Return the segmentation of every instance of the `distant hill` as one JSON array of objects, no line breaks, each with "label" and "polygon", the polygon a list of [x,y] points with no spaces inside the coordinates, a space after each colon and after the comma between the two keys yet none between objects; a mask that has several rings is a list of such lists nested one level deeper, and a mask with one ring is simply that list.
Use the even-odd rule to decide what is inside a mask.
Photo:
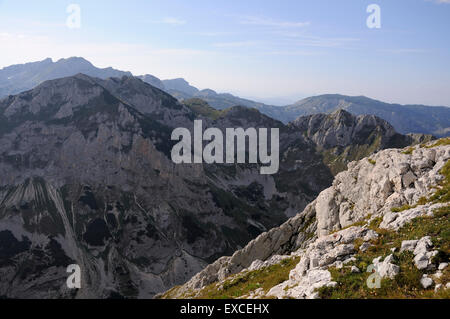
[{"label": "distant hill", "polygon": [[277,107],[238,97],[228,93],[218,93],[210,89],[198,90],[183,79],[175,79],[177,80],[162,81],[164,85],[163,90],[182,101],[194,98],[200,98],[216,109],[220,110],[238,105],[257,109],[263,114],[286,123],[292,122],[301,116],[326,113],[330,114],[342,109],[356,115],[375,115],[388,122],[400,133],[405,134],[413,133],[428,134],[440,137],[450,135],[450,108],[443,106],[408,105],[390,104],[362,96],[354,97],[335,94],[329,94],[306,98],[292,105]]},{"label": "distant hill", "polygon": [[80,57],[72,57],[67,59],[61,59],[55,62],[49,58],[42,61],[9,66],[0,70],[0,98],[9,95],[14,95],[33,88],[45,81],[74,75],[80,73],[99,78],[118,77],[132,74],[129,72],[125,72],[109,68],[97,68],[88,61]]},{"label": "distant hill", "polygon": [[[201,90],[189,84],[186,80],[181,78],[166,80],[162,80],[152,75],[148,74],[138,77],[143,81],[171,95],[181,101],[188,100],[192,98],[200,98],[216,109],[221,110],[236,106],[241,106],[258,109],[262,113],[274,119],[281,121],[286,124],[295,120],[301,116],[323,113],[332,113],[340,109],[345,110],[355,115],[375,115],[389,122],[400,133],[404,134],[411,133],[432,134],[438,137],[450,136],[450,108],[444,106],[436,107],[421,105],[403,105],[386,103],[362,96],[354,97],[335,94],[329,94],[306,98],[294,104],[285,106],[274,106],[238,97],[228,93],[218,93],[210,89]],[[130,76],[131,73],[108,68],[97,68],[88,61],[78,56],[54,62],[50,59],[31,63],[10,66],[0,70],[0,98],[9,95],[13,95],[33,88],[45,81],[74,75],[80,73],[93,77],[104,79],[115,77]]]},{"label": "distant hill", "polygon": [[294,117],[321,113],[332,113],[339,109],[343,109],[355,115],[369,114],[377,116],[389,122],[399,133],[417,133],[432,134],[436,136],[446,136],[450,135],[450,107],[434,107],[422,105],[411,105],[389,104],[362,96],[354,97],[339,95],[334,95],[321,95],[304,99],[290,106],[284,107],[286,114],[290,114]]}]

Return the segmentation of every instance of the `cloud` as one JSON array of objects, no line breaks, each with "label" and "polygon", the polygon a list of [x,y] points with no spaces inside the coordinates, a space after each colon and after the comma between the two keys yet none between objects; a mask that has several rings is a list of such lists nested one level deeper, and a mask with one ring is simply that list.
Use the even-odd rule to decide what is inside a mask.
[{"label": "cloud", "polygon": [[233,34],[230,32],[191,32],[190,34],[197,36],[212,37],[217,37],[222,36],[229,35]]},{"label": "cloud", "polygon": [[426,0],[429,2],[433,2],[439,4],[450,4],[450,0]]},{"label": "cloud", "polygon": [[281,33],[277,33],[281,36],[287,37],[286,41],[292,45],[300,46],[319,47],[329,48],[338,47],[344,47],[352,44],[361,40],[359,38],[343,37],[324,37],[301,34],[288,33],[288,34]]},{"label": "cloud", "polygon": [[417,53],[425,53],[429,51],[422,49],[414,49],[406,48],[402,48],[400,49],[388,49],[378,50],[381,52],[396,54],[400,54]]},{"label": "cloud", "polygon": [[182,25],[186,24],[186,22],[187,21],[172,17],[165,17],[160,23],[172,25],[177,25],[175,26]]},{"label": "cloud", "polygon": [[311,56],[324,55],[324,53],[322,52],[313,51],[301,50],[285,50],[283,51],[279,50],[277,51],[273,51],[265,52],[264,54],[268,55],[279,56]]},{"label": "cloud", "polygon": [[268,18],[259,17],[251,16],[247,16],[249,17],[244,17],[240,22],[241,24],[250,25],[254,25],[265,26],[283,28],[300,28],[308,26],[312,23],[308,22],[302,22],[296,21],[298,22],[288,21],[279,21]]},{"label": "cloud", "polygon": [[235,48],[238,47],[247,47],[256,45],[260,43],[261,42],[255,41],[239,41],[235,42],[230,42],[214,43],[213,46],[215,47],[224,48],[231,47]]}]

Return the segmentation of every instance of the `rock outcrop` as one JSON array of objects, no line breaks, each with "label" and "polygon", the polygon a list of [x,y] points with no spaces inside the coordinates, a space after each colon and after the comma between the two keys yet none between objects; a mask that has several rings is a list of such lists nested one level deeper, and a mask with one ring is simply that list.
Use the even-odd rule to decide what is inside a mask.
[{"label": "rock outcrop", "polygon": [[[184,285],[178,287],[165,296],[171,298],[183,296],[194,297],[202,294],[202,288],[215,282],[224,282],[239,272],[244,273],[254,270],[256,265],[262,267],[273,264],[273,259],[282,261],[286,258],[300,257],[300,261],[289,275],[289,279],[267,291],[252,292],[251,298],[270,296],[281,298],[318,298],[320,288],[332,288],[337,285],[330,273],[329,268],[341,269],[350,265],[350,272],[357,273],[364,271],[353,264],[357,253],[363,253],[372,247],[380,235],[372,229],[372,223],[378,221],[378,227],[387,231],[395,232],[419,217],[433,217],[436,210],[448,207],[448,202],[423,201],[438,189],[445,178],[441,173],[450,158],[450,146],[446,143],[417,147],[413,150],[397,149],[383,150],[367,158],[349,164],[349,169],[337,175],[331,187],[323,191],[304,211],[281,226],[261,235],[244,248],[230,257],[223,257],[218,261],[208,266]],[[438,253],[429,236],[414,240],[406,240],[401,243],[401,247],[393,247],[390,254],[378,256],[372,260],[373,268],[380,278],[394,279],[400,273],[400,268],[392,251],[413,252],[414,263],[418,270],[434,271],[437,267],[433,259]],[[429,279],[424,279],[423,284],[429,288]]]}]

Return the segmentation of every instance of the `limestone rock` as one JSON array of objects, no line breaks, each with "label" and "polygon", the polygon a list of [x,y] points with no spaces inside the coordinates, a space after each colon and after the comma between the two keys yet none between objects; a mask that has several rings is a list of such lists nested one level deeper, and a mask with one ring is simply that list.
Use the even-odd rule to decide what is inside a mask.
[{"label": "limestone rock", "polygon": [[391,279],[395,278],[395,276],[399,273],[400,269],[400,267],[394,264],[393,263],[394,259],[393,255],[388,255],[381,263],[381,257],[375,258],[373,261],[374,266],[381,278],[387,277]]},{"label": "limestone rock", "polygon": [[[279,298],[311,299],[316,299],[318,296],[316,290],[324,286],[328,286],[332,287],[337,284],[331,280],[331,273],[327,270],[313,269],[308,271],[304,275],[300,276],[295,280],[292,279],[274,287],[268,292],[267,296],[273,296]],[[291,277],[296,278],[296,275]]]},{"label": "limestone rock", "polygon": [[426,275],[423,275],[422,279],[420,281],[422,286],[426,289],[430,288],[433,284],[433,280]]},{"label": "limestone rock", "polygon": [[401,244],[401,248],[400,250],[401,252],[406,250],[407,251],[411,251],[412,253],[415,249],[418,242],[418,240],[406,240],[408,241],[403,241]]},{"label": "limestone rock", "polygon": [[357,267],[356,266],[352,266],[351,268],[351,272],[354,273],[360,273],[360,269]]},{"label": "limestone rock", "polygon": [[432,258],[437,255],[438,251],[430,251],[433,246],[431,239],[431,237],[427,236],[425,236],[418,241],[414,250],[414,262],[417,268],[421,270],[433,268],[431,261]]}]

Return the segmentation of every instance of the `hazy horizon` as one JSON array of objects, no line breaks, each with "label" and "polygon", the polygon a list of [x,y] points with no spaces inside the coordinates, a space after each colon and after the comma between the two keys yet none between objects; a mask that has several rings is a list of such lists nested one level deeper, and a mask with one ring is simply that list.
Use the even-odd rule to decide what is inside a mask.
[{"label": "hazy horizon", "polygon": [[[161,79],[183,78],[199,89],[211,89],[266,103],[271,100],[278,105],[283,105],[282,101],[294,102],[305,97],[326,94],[340,94],[354,96],[365,96],[388,103],[450,106],[450,61],[450,44],[445,40],[450,26],[450,3],[442,0],[356,1],[337,3],[333,1],[281,1],[276,4],[262,1],[216,3],[202,0],[188,2],[179,0],[167,1],[89,2],[84,0],[75,2],[81,10],[80,28],[68,28],[66,21],[70,14],[66,7],[72,2],[49,0],[38,3],[23,1],[0,0],[0,39],[2,46],[0,53],[0,68],[15,64],[38,61],[49,57],[56,60],[73,56],[81,56],[100,68],[108,67],[131,72],[135,75],[151,74]],[[377,3],[381,9],[381,28],[370,29],[365,23],[369,14],[365,11],[370,3]]]}]

